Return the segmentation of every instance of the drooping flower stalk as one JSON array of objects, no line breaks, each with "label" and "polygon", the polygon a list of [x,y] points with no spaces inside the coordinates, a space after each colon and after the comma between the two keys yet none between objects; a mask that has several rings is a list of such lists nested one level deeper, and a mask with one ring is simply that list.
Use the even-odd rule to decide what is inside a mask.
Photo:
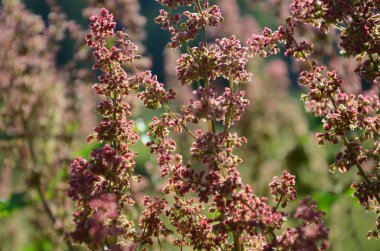
[{"label": "drooping flower stalk", "polygon": [[[365,208],[375,212],[380,217],[378,209],[380,205],[379,174],[378,144],[379,138],[379,96],[375,92],[378,87],[379,78],[378,63],[379,40],[377,36],[376,28],[379,24],[378,19],[379,7],[376,1],[345,2],[343,6],[337,7],[335,1],[302,1],[294,0],[291,5],[292,17],[288,18],[285,28],[280,26],[278,30],[273,32],[266,28],[261,35],[255,35],[248,42],[251,52],[266,56],[280,52],[276,42],[284,43],[287,50],[285,55],[292,55],[295,59],[307,62],[310,69],[302,72],[299,78],[299,84],[310,91],[302,96],[308,111],[318,117],[323,117],[323,124],[324,132],[316,134],[319,145],[328,142],[336,144],[340,142],[345,146],[344,150],[337,154],[335,163],[330,166],[333,173],[337,167],[342,172],[348,171],[355,165],[363,182],[352,182],[352,187],[356,190],[354,194]],[[335,71],[327,71],[325,66],[318,66],[316,61],[311,60],[312,44],[304,41],[299,44],[294,37],[296,27],[303,23],[312,25],[324,33],[328,33],[331,27],[339,28],[341,41],[339,45],[342,56],[353,56],[360,64],[354,71],[362,78],[372,84],[372,91],[358,95],[347,93],[343,87],[345,84]],[[374,162],[372,173],[366,173],[361,165],[371,158]],[[379,224],[376,222],[376,228],[367,235],[378,238],[380,229]]]}]

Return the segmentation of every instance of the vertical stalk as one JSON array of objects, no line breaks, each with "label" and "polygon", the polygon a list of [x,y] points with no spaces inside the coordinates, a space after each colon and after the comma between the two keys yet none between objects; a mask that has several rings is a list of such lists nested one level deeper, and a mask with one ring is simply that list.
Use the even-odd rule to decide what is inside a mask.
[{"label": "vertical stalk", "polygon": [[368,53],[368,55],[370,59],[370,60],[372,63],[376,72],[377,71],[379,70],[377,63],[372,54]]},{"label": "vertical stalk", "polygon": [[[213,120],[208,120],[209,128],[209,132],[215,133],[216,132],[215,121]],[[205,88],[209,88],[209,80],[207,76],[203,78],[205,79],[204,80]]]},{"label": "vertical stalk", "polygon": [[157,235],[157,240],[159,247],[160,251],[163,251],[162,247],[161,242],[158,236]]},{"label": "vertical stalk", "polygon": [[[111,95],[112,100],[112,104],[114,107],[115,108],[117,104],[116,105],[117,100],[116,93],[112,92]],[[117,142],[117,138],[116,138],[110,143],[112,144],[112,148],[117,152],[118,152]],[[117,119],[115,110],[114,109],[112,116],[112,120],[116,123]],[[110,64],[107,65],[108,69],[108,70],[110,74],[112,79],[112,69]]]},{"label": "vertical stalk", "polygon": [[[225,118],[225,122],[224,133],[227,133],[229,127],[231,123],[230,121],[231,117],[232,108],[232,104],[229,104],[228,108],[227,109],[227,113]],[[239,236],[237,233],[233,232],[234,250],[235,251],[241,251],[240,237]],[[231,95],[234,89],[234,81],[232,77],[230,77],[229,81],[229,85],[231,93]],[[227,147],[230,147],[230,145],[228,141],[227,142]]]},{"label": "vertical stalk", "polygon": [[234,251],[241,251],[240,239],[239,236],[234,233],[233,235],[234,243]]},{"label": "vertical stalk", "polygon": [[[227,109],[227,112],[225,120],[225,124],[224,131],[226,133],[229,127],[231,122],[230,121],[231,114],[232,110],[232,106],[230,103]],[[230,78],[229,82],[230,86],[230,88],[231,94],[233,92],[234,88],[234,82],[233,78]]]},{"label": "vertical stalk", "polygon": [[185,131],[194,139],[196,139],[196,137],[188,128],[181,119],[176,116],[170,109],[167,103],[163,103],[163,107],[164,107],[167,113],[169,113],[172,117],[173,118],[181,122],[180,123],[180,124]]},{"label": "vertical stalk", "polygon": [[[365,181],[368,185],[371,185],[372,184],[368,177],[364,171],[362,167],[359,163],[356,163],[357,169],[358,167],[359,174]],[[380,198],[378,194],[374,194],[374,196],[379,204],[380,206]]]},{"label": "vertical stalk", "polygon": [[277,211],[281,203],[283,197],[283,193],[280,197],[279,201],[278,201],[276,206],[275,207],[276,211]]},{"label": "vertical stalk", "polygon": [[[369,179],[367,175],[360,164],[357,161],[356,163],[356,167],[357,167],[359,172],[359,176],[361,176],[365,181],[368,185],[371,185],[372,183]],[[344,135],[343,138],[343,142],[345,146],[349,149],[350,149],[350,143],[346,137]],[[338,109],[332,96],[330,96],[330,101],[332,102],[335,109]],[[380,198],[378,194],[374,194],[374,196],[380,205]]]},{"label": "vertical stalk", "polygon": [[[53,228],[59,236],[63,236],[65,238],[67,235],[62,228],[55,228],[57,221],[56,217],[54,216],[53,212],[48,203],[43,190],[42,189],[40,182],[41,174],[40,172],[33,172],[33,176],[34,174],[36,178],[36,184],[34,184],[34,188],[36,189],[38,196],[40,199],[42,203],[43,208],[49,219],[51,223]],[[32,161],[33,165],[36,167],[38,164],[37,156],[35,152],[33,139],[29,137],[27,137],[27,142],[29,151]],[[73,251],[75,250],[69,238],[68,237],[65,241],[68,249],[69,251]],[[27,121],[23,121],[25,126]]]},{"label": "vertical stalk", "polygon": [[205,25],[202,29],[202,33],[203,41],[204,45],[207,46],[207,39],[206,30],[207,20],[204,15],[203,12],[202,7],[199,0],[196,1],[196,6],[199,13],[202,17],[204,21]]}]

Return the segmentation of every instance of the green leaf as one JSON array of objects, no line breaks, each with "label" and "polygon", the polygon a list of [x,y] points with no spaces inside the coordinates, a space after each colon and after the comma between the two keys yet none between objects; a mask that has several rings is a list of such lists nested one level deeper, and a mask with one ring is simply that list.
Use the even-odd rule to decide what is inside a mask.
[{"label": "green leaf", "polygon": [[88,158],[90,153],[91,153],[93,149],[98,148],[100,148],[104,145],[100,143],[91,143],[86,145],[81,149],[74,154],[74,156],[78,157],[82,157],[87,159]]},{"label": "green leaf", "polygon": [[54,248],[53,244],[48,240],[40,240],[42,241],[29,243],[25,246],[24,246],[22,250],[25,251],[44,251],[53,250]]},{"label": "green leaf", "polygon": [[31,203],[30,202],[27,198],[26,193],[22,192],[20,193],[14,193],[5,201],[0,201],[0,218],[6,217],[8,216],[15,211],[23,208],[29,205]]},{"label": "green leaf", "polygon": [[330,211],[331,208],[335,202],[339,199],[339,195],[335,193],[329,192],[325,192],[323,193],[318,193],[314,195],[313,194],[313,198],[317,203],[319,209],[326,212]]}]

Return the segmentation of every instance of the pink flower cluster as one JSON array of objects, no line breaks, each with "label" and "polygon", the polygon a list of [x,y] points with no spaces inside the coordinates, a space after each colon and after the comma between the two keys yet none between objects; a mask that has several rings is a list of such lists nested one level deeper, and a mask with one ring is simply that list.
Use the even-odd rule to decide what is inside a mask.
[{"label": "pink flower cluster", "polygon": [[294,228],[288,228],[279,238],[277,247],[281,250],[308,250],[313,251],[324,250],[328,250],[330,246],[326,239],[328,236],[328,230],[323,224],[322,217],[323,213],[316,208],[316,204],[309,199],[311,198],[307,198],[300,202],[299,206],[294,214],[294,218],[302,220],[302,225],[298,227]]},{"label": "pink flower cluster", "polygon": [[91,31],[87,36],[87,45],[93,48],[96,61],[93,69],[99,69],[103,72],[99,79],[99,83],[94,85],[94,92],[100,95],[104,95],[106,99],[99,104],[98,111],[104,118],[94,130],[95,134],[89,136],[87,140],[96,140],[109,143],[102,148],[93,150],[88,161],[80,157],[72,163],[68,194],[76,203],[78,210],[74,214],[74,220],[76,224],[76,229],[71,235],[75,241],[86,243],[89,248],[96,249],[103,248],[104,243],[110,242],[110,247],[115,248],[120,245],[113,240],[120,238],[131,239],[134,234],[130,229],[134,223],[127,220],[121,213],[126,206],[135,204],[129,193],[123,193],[124,189],[128,189],[133,178],[132,174],[135,166],[134,155],[128,148],[128,144],[132,144],[138,139],[138,135],[133,128],[133,121],[127,119],[130,115],[129,106],[123,99],[129,92],[129,84],[126,72],[121,65],[136,58],[133,53],[136,48],[127,38],[126,34],[119,32],[116,39],[118,47],[113,46],[110,50],[106,46],[108,38],[114,36],[114,29],[117,23],[113,22],[113,17],[106,9],[102,9],[100,16],[92,16],[90,27]]},{"label": "pink flower cluster", "polygon": [[297,193],[295,189],[294,190],[295,180],[295,176],[294,176],[290,174],[286,171],[284,171],[281,177],[274,177],[271,183],[269,183],[269,188],[270,186],[271,193],[274,197],[275,202],[277,203],[281,202],[281,207],[286,207],[286,206],[288,202],[296,199],[297,197]]},{"label": "pink flower cluster", "polygon": [[[305,101],[307,110],[316,116],[322,117],[324,132],[316,134],[319,145],[329,142],[336,144],[340,143],[344,144],[344,149],[337,154],[335,162],[330,166],[333,173],[337,167],[342,173],[348,171],[355,166],[362,181],[351,183],[355,191],[354,195],[365,208],[371,210],[379,217],[380,194],[379,185],[379,153],[380,117],[379,94],[378,90],[380,77],[379,64],[379,38],[378,33],[380,4],[376,1],[332,1],[328,0],[316,1],[312,0],[308,1],[293,0],[291,5],[292,17],[287,19],[286,29],[280,26],[278,30],[273,32],[266,28],[261,35],[255,35],[248,42],[250,52],[266,56],[279,52],[278,43],[284,43],[287,50],[286,55],[292,55],[296,59],[301,59],[309,65],[309,69],[301,72],[298,83],[309,91],[301,99]],[[317,62],[311,60],[310,50],[311,46],[309,42],[297,43],[295,36],[295,28],[308,24],[310,24],[324,33],[335,32],[334,28],[340,31],[339,36],[341,41],[339,45],[342,56],[353,56],[360,65],[354,70],[363,80],[371,84],[371,90],[358,94],[344,92],[347,85],[335,70],[329,71],[323,66],[318,66]],[[369,232],[369,236],[378,238],[380,235],[378,222],[374,231]],[[370,165],[369,173],[365,172],[362,165]]]},{"label": "pink flower cluster", "polygon": [[[239,120],[241,116],[244,112],[249,103],[249,102],[245,97],[245,91],[236,92],[232,91],[228,88],[225,88],[223,95],[217,97],[215,91],[211,88],[206,88],[199,87],[195,94],[198,99],[195,100],[191,99],[189,105],[183,107],[184,116],[183,116],[185,123],[189,122],[198,123],[202,119],[207,119],[217,121],[223,121],[224,124],[229,123],[232,125],[234,120]],[[226,122],[226,113],[228,117]]]},{"label": "pink flower cluster", "polygon": [[[222,20],[221,12],[218,6],[216,5],[209,6],[208,1],[205,1],[203,10],[199,1],[192,0],[178,1],[164,1],[158,0],[162,5],[168,7],[168,11],[160,10],[160,15],[155,20],[156,23],[161,25],[162,30],[169,30],[171,37],[171,41],[168,47],[175,48],[185,45],[196,37],[200,30],[205,30],[207,26],[217,26]],[[184,11],[182,14],[174,13],[177,7],[186,6],[190,6],[193,5],[197,12]],[[184,20],[182,20],[184,16]]]},{"label": "pink flower cluster", "polygon": [[302,99],[305,101],[308,111],[317,116],[322,116],[328,114],[331,110],[333,108],[331,104],[331,97],[337,95],[338,91],[341,86],[342,81],[337,75],[335,71],[326,71],[326,67],[320,67],[316,65],[316,62],[312,62],[313,66],[311,71],[305,71],[301,72],[298,82],[302,87],[307,87],[310,93],[302,95]]},{"label": "pink flower cluster", "polygon": [[178,61],[177,72],[177,76],[182,84],[190,84],[194,81],[198,81],[204,79],[214,80],[219,77],[222,77],[235,83],[245,83],[250,81],[251,77],[251,73],[247,72],[245,68],[248,61],[247,58],[247,48],[242,46],[240,41],[233,35],[230,39],[224,38],[220,40],[218,39],[209,47],[203,44],[199,47],[194,47],[188,50],[188,53],[184,53]]},{"label": "pink flower cluster", "polygon": [[258,54],[263,57],[266,57],[270,55],[279,53],[280,51],[277,43],[280,42],[284,43],[286,50],[285,55],[289,56],[293,56],[296,60],[304,60],[304,57],[311,54],[313,48],[311,42],[303,41],[298,45],[294,37],[295,29],[297,22],[290,18],[287,18],[285,27],[280,25],[277,31],[273,31],[267,27],[263,29],[262,35],[252,35],[251,39],[248,40],[247,43],[249,51],[254,54]]},{"label": "pink flower cluster", "polygon": [[[163,192],[173,196],[175,205],[168,205],[166,214],[179,237],[175,237],[173,244],[181,247],[190,246],[197,250],[203,249],[211,250],[217,246],[225,250],[241,250],[254,244],[252,240],[263,243],[263,251],[282,245],[275,236],[274,231],[281,229],[286,213],[277,211],[277,207],[269,206],[266,198],[260,198],[255,195],[249,185],[243,183],[238,168],[242,160],[234,153],[247,141],[236,133],[228,132],[234,122],[239,120],[249,102],[244,97],[244,92],[236,90],[241,84],[250,80],[251,74],[247,72],[245,68],[248,61],[248,48],[243,46],[236,37],[217,39],[208,46],[204,40],[196,47],[190,48],[184,39],[179,44],[183,44],[187,51],[177,62],[177,77],[184,84],[197,83],[199,87],[195,93],[195,99],[190,100],[190,104],[183,107],[184,115],[172,113],[167,106],[166,111],[160,118],[155,118],[149,128],[149,135],[152,140],[148,145],[153,153],[157,154],[157,163],[161,170],[161,176],[169,178]],[[182,156],[176,153],[177,143],[170,137],[171,131],[186,132],[194,139],[190,151],[191,158],[184,164]],[[286,186],[288,190],[283,200],[278,198],[277,203],[286,203],[295,198],[294,177],[287,173],[286,179],[276,181],[280,187]],[[224,78],[230,81],[230,88],[225,88],[223,95],[218,95],[212,85],[212,81],[218,78]],[[305,238],[318,247],[320,241],[326,239],[327,229],[323,228],[324,232],[316,230],[315,235]],[[199,130],[192,132],[186,127],[191,123],[200,123],[205,119],[209,125],[209,131]],[[224,121],[224,128],[219,132],[215,125],[215,121]],[[166,20],[177,18],[162,9],[160,14],[167,13]],[[200,4],[194,3],[194,9],[203,14]],[[173,23],[165,22],[165,29],[173,29]],[[199,26],[194,34],[199,34],[204,27]],[[228,240],[233,237],[233,244]],[[288,238],[295,238],[293,234]],[[191,198],[194,193],[197,197]],[[168,46],[173,47],[172,43]]]},{"label": "pink flower cluster", "polygon": [[[379,69],[379,58],[377,54],[380,50],[380,44],[377,30],[380,24],[378,14],[380,6],[378,0],[358,1],[360,2],[326,0],[320,1],[314,0],[308,1],[294,0],[291,6],[292,12],[295,19],[312,25],[321,29],[322,32],[328,32],[329,28],[334,27],[339,27],[342,31],[340,35],[341,43],[339,44],[344,55],[349,56],[355,56],[358,60],[362,62],[355,71],[363,78],[369,81],[373,81],[380,76]],[[343,22],[344,27],[340,27]]]},{"label": "pink flower cluster", "polygon": [[[129,77],[123,67],[126,63],[130,63],[134,68],[134,60],[141,58],[135,54],[137,47],[128,39],[128,35],[121,31],[114,35],[115,23],[111,14],[106,9],[102,9],[99,16],[91,16],[90,31],[86,38],[87,45],[93,49],[96,62],[93,68],[101,70],[102,74],[99,78],[99,82],[93,86],[94,93],[106,97],[97,107],[97,111],[104,117],[95,129],[93,134],[88,137],[88,141],[95,140],[106,143],[102,148],[93,150],[88,161],[82,158],[78,158],[72,163],[69,184],[68,195],[76,202],[77,210],[74,214],[74,220],[77,228],[70,235],[75,241],[86,243],[90,249],[102,249],[107,244],[110,250],[120,250],[127,247],[133,248],[134,244],[139,237],[136,232],[133,221],[127,219],[122,213],[135,203],[130,190],[131,183],[140,179],[134,175],[135,162],[134,158],[136,154],[129,150],[129,146],[139,140],[139,134],[135,131],[133,120],[128,119],[131,115],[130,106],[124,99],[129,94],[139,89],[145,89],[137,95],[142,99],[147,108],[157,108],[164,102],[175,97],[173,90],[165,91],[155,76],[148,71]],[[115,45],[109,48],[107,44],[110,38],[115,39]]]}]

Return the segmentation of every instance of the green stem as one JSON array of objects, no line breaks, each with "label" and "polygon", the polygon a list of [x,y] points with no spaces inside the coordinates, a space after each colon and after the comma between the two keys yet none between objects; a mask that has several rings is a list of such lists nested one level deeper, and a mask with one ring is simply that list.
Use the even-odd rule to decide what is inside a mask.
[{"label": "green stem", "polygon": [[[275,241],[276,239],[276,233],[275,235],[274,230],[273,228],[269,228],[268,230],[270,235],[271,235],[272,240]],[[283,198],[283,195],[281,195],[280,198],[275,207],[276,212],[277,211],[280,205]]]},{"label": "green stem", "polygon": [[[308,64],[310,68],[313,68],[312,64],[308,58],[302,50],[300,52],[302,56]],[[294,38],[293,36],[292,40],[293,38],[293,42],[296,46],[298,48],[299,46],[297,42]]]},{"label": "green stem", "polygon": [[276,211],[277,211],[280,205],[283,198],[283,195],[281,195],[279,201],[277,203],[276,208],[275,206]]},{"label": "green stem", "polygon": [[180,123],[183,129],[194,139],[196,139],[196,137],[187,127],[183,122],[182,120],[181,120],[172,112],[167,104],[168,103],[163,103],[163,106],[168,113],[175,119],[179,121],[180,121]]},{"label": "green stem", "polygon": [[[360,163],[356,162],[356,166],[358,169],[359,174],[365,181],[368,185],[371,185],[372,183],[363,169],[363,168]],[[374,196],[379,204],[380,206],[380,198],[378,194],[374,194]],[[343,137],[346,147],[349,148],[349,144],[348,140],[344,137]]]},{"label": "green stem", "polygon": [[192,57],[197,61],[197,59],[191,50],[191,49],[188,44],[187,42],[182,42],[182,45],[185,46],[185,47],[187,51],[191,56]]},{"label": "green stem", "polygon": [[370,60],[372,63],[376,72],[377,71],[379,70],[377,63],[372,54],[368,53],[368,55],[370,59]]},{"label": "green stem", "polygon": [[[115,93],[113,91],[111,94],[112,104],[114,108],[116,108],[117,102],[117,98]],[[110,143],[112,144],[112,148],[117,151],[117,138],[116,138]],[[116,113],[114,109],[112,116],[112,120],[116,123],[117,119]],[[112,79],[112,69],[110,64],[107,64],[107,66],[109,73]]]},{"label": "green stem", "polygon": [[273,229],[271,228],[268,229],[273,241],[274,241],[278,238],[276,238],[276,234],[275,234]]},{"label": "green stem", "polygon": [[[41,201],[44,209],[53,227],[57,234],[63,236],[64,238],[67,237],[65,241],[68,249],[69,251],[73,251],[75,250],[67,233],[61,228],[55,228],[54,226],[56,225],[57,221],[56,217],[54,216],[53,212],[48,203],[43,190],[42,189],[40,182],[41,174],[40,172],[33,172],[33,173],[36,177],[36,184],[34,184],[34,186]],[[38,165],[37,155],[35,152],[33,139],[28,137],[27,140],[28,146],[32,161],[34,166]],[[24,126],[27,123],[24,119]]]},{"label": "green stem", "polygon": [[[356,163],[356,165],[359,171],[359,175],[364,179],[366,183],[370,185],[372,184],[368,177],[364,171],[362,167],[359,163]],[[380,198],[378,194],[374,194],[374,196],[378,202],[380,206]]]},{"label": "green stem", "polygon": [[[146,224],[144,224],[144,229],[143,227],[142,235],[144,235],[146,228]],[[141,251],[142,245],[141,241],[139,244],[139,248],[138,251]]]},{"label": "green stem", "polygon": [[[215,133],[216,132],[215,121],[213,120],[208,119],[209,128],[209,132]],[[204,78],[204,82],[205,88],[209,88],[209,80],[207,76],[205,77]]]},{"label": "green stem", "polygon": [[160,239],[159,238],[158,236],[157,239],[160,251],[163,251]]},{"label": "green stem", "polygon": [[337,30],[338,28],[338,30],[343,32],[345,29],[345,28],[338,25],[333,25]]},{"label": "green stem", "polygon": [[203,12],[201,5],[199,0],[196,1],[196,6],[199,13],[202,17],[204,21],[204,25],[205,25],[202,29],[202,33],[204,45],[207,47],[207,41],[206,30],[207,20],[204,15]]},{"label": "green stem", "polygon": [[241,251],[240,239],[238,235],[234,234],[233,233],[234,247],[234,251]]},{"label": "green stem", "polygon": [[[232,104],[230,103],[227,109],[227,115],[226,113],[225,123],[224,132],[226,133],[229,127],[230,127],[231,121],[230,122],[232,109]],[[230,78],[229,84],[230,82],[230,89],[232,93],[234,89],[234,85],[233,78]]]}]

